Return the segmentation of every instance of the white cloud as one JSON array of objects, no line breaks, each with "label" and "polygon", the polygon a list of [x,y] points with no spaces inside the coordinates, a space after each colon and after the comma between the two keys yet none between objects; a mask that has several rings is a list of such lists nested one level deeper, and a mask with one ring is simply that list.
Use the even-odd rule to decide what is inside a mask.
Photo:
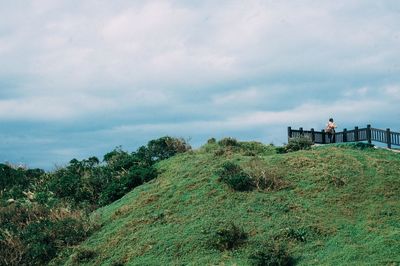
[{"label": "white cloud", "polygon": [[279,127],[297,123],[302,126],[317,126],[332,115],[339,120],[339,124],[371,120],[396,121],[398,114],[400,59],[400,21],[398,17],[399,3],[395,1],[285,1],[239,0],[229,1],[115,1],[39,0],[34,2],[15,1],[3,2],[0,11],[0,122],[17,122],[19,127],[31,121],[51,122],[79,121],[83,124],[90,124],[95,121],[99,128],[109,128],[112,123],[120,139],[129,136],[128,130],[160,132],[195,134],[215,131],[242,132],[246,129]]},{"label": "white cloud", "polygon": [[283,111],[250,112],[242,115],[235,115],[221,120],[199,120],[184,122],[158,123],[154,124],[122,125],[106,131],[106,133],[111,135],[130,134],[141,132],[151,133],[156,132],[163,134],[170,134],[173,132],[179,132],[179,134],[188,135],[226,130],[229,131],[236,131],[265,128],[285,128],[289,126],[299,127],[304,126],[319,128],[323,128],[327,120],[334,114],[335,119],[340,127],[351,126],[356,126],[356,123],[368,121],[370,119],[373,121],[377,119],[376,114],[376,110],[388,111],[393,109],[394,105],[389,106],[383,101],[366,99],[361,101],[343,100],[333,102],[329,105],[318,103],[306,103],[292,109]]},{"label": "white cloud", "polygon": [[391,100],[400,100],[400,85],[394,85],[396,86],[391,86],[387,87],[384,91],[387,96],[390,97]]},{"label": "white cloud", "polygon": [[234,91],[223,94],[214,95],[212,98],[212,102],[217,105],[223,105],[230,104],[228,105],[239,104],[253,104],[259,101],[261,97],[265,96],[265,92],[260,91],[255,88],[251,88],[243,90],[235,91]]},{"label": "white cloud", "polygon": [[343,95],[346,97],[365,97],[369,92],[369,88],[367,87],[364,87],[356,89],[351,89],[344,92]]}]

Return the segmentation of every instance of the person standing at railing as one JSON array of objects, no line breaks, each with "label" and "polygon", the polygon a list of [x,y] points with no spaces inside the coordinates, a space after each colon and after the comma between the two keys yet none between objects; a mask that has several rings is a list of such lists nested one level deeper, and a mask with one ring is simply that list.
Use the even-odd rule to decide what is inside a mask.
[{"label": "person standing at railing", "polygon": [[326,126],[325,132],[328,134],[329,141],[330,143],[334,143],[335,141],[335,130],[337,127],[336,123],[334,122],[333,118],[330,118]]}]

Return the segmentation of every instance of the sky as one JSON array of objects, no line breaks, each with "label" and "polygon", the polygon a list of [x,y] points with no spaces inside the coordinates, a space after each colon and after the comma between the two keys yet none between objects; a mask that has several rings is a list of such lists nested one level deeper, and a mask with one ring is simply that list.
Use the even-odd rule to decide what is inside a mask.
[{"label": "sky", "polygon": [[243,140],[252,140],[279,145],[287,141],[287,126],[322,129],[330,117],[334,118],[340,129],[369,124],[378,128],[389,128],[400,133],[400,2],[396,0],[280,1],[264,0],[220,1],[206,0],[177,1],[83,0],[0,0],[0,162],[7,162],[50,170],[66,164],[73,158],[82,159],[92,156],[101,157],[121,144],[124,150],[133,151],[150,140],[167,135],[186,138],[193,147],[199,147],[212,137],[219,139],[228,136]]}]

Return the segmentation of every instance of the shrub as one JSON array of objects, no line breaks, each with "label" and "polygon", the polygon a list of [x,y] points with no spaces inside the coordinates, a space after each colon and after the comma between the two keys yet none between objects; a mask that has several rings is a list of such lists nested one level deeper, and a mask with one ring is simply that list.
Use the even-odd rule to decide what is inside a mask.
[{"label": "shrub", "polygon": [[147,152],[152,161],[156,162],[162,160],[169,158],[173,156],[178,153],[182,153],[187,151],[191,149],[191,147],[184,139],[180,138],[175,138],[168,136],[166,136],[161,138],[149,141],[147,145]]},{"label": "shrub", "polygon": [[252,255],[250,257],[250,261],[251,259],[253,265],[258,266],[288,266],[293,265],[295,264],[293,258],[289,255],[284,247],[280,245],[266,245],[265,247],[257,251]]},{"label": "shrub", "polygon": [[77,251],[72,257],[72,259],[73,263],[78,265],[82,263],[87,263],[94,259],[97,255],[97,253],[93,250],[85,248],[82,248],[78,250]]},{"label": "shrub", "polygon": [[51,228],[52,234],[56,237],[58,241],[61,245],[58,247],[75,245],[86,239],[86,238],[90,233],[90,228],[83,222],[79,220],[74,218],[69,217],[62,220],[55,221]]},{"label": "shrub", "polygon": [[288,143],[285,147],[286,152],[292,152],[302,150],[306,150],[311,149],[311,147],[313,144],[312,140],[309,137],[303,136],[300,137],[292,138],[289,139]]},{"label": "shrub", "polygon": [[150,166],[151,167],[142,167],[132,167],[129,172],[117,179],[115,179],[105,187],[100,196],[100,205],[106,205],[114,201],[119,199],[134,188],[140,185],[153,179],[158,175],[154,167]]},{"label": "shrub", "polygon": [[240,149],[244,151],[244,155],[248,156],[263,155],[268,155],[273,154],[275,153],[275,149],[273,146],[269,145],[264,145],[263,143],[254,141],[248,141],[244,142],[240,142]]},{"label": "shrub", "polygon": [[5,164],[0,164],[0,191],[4,189],[9,189],[13,187],[18,186],[22,190],[28,187],[29,185],[29,179],[25,174],[25,170],[21,168],[15,168],[9,165]]},{"label": "shrub", "polygon": [[233,223],[230,223],[229,225],[222,228],[217,229],[217,230],[214,234],[211,240],[211,245],[216,248],[220,250],[220,251],[231,250],[235,249],[241,245],[246,241],[247,237],[247,233],[241,228]]},{"label": "shrub", "polygon": [[219,178],[219,180],[227,184],[228,186],[237,191],[248,191],[253,189],[254,188],[254,184],[252,180],[243,170],[240,166],[232,162],[227,162],[222,165],[222,169],[218,172]]},{"label": "shrub", "polygon": [[26,204],[24,205],[17,202],[13,204],[0,208],[0,228],[7,231],[12,232],[19,233],[26,225],[38,220],[43,219],[48,216],[50,211],[45,207],[41,205],[33,203],[34,204]]},{"label": "shrub", "polygon": [[215,138],[211,138],[207,140],[207,144],[216,144],[216,139]]},{"label": "shrub", "polygon": [[331,176],[333,177],[331,178],[330,183],[334,184],[337,187],[342,187],[346,184],[345,179],[340,177],[335,176]]},{"label": "shrub", "polygon": [[107,163],[107,167],[111,170],[116,171],[127,170],[136,164],[141,159],[137,158],[136,154],[131,154],[125,151],[123,151],[121,147],[116,147],[114,150],[104,155],[103,160]]},{"label": "shrub", "polygon": [[[3,248],[9,249],[13,247],[17,240],[23,244],[23,262],[27,262],[31,265],[44,265],[55,257],[59,251],[66,247],[78,244],[91,234],[94,228],[94,224],[91,224],[88,219],[79,212],[55,209],[45,215],[45,213],[39,215],[38,211],[33,209],[32,213],[28,213],[29,219],[20,220],[19,222],[15,221],[14,225],[18,225],[18,229],[17,233],[18,239],[12,242],[4,243],[8,245]],[[29,208],[24,211],[28,212]]]},{"label": "shrub", "polygon": [[235,147],[239,146],[239,142],[234,138],[228,137],[226,138],[224,138],[219,141],[218,140],[218,144],[221,146],[228,147]]},{"label": "shrub", "polygon": [[266,168],[266,167],[259,158],[254,158],[246,165],[245,170],[248,175],[251,179],[254,185],[260,190],[274,190],[279,189],[285,186],[286,184],[280,175],[276,171]]},{"label": "shrub", "polygon": [[33,223],[29,224],[22,233],[22,239],[23,243],[27,246],[27,257],[28,261],[35,262],[32,264],[45,264],[49,261],[56,256],[57,249],[52,233],[50,229],[54,223],[46,219]]},{"label": "shrub", "polygon": [[285,144],[285,146],[277,147],[276,148],[276,153],[278,154],[282,154],[287,153],[286,146]]},{"label": "shrub", "polygon": [[299,229],[288,228],[285,234],[286,237],[300,242],[306,242],[308,233],[308,230],[305,228],[297,228]]},{"label": "shrub", "polygon": [[122,261],[116,260],[118,261],[114,261],[111,265],[112,266],[123,266],[126,264]]},{"label": "shrub", "polygon": [[80,192],[81,180],[81,175],[74,170],[66,168],[62,168],[57,171],[53,174],[52,179],[49,183],[49,189],[56,194],[57,197],[62,198],[68,198],[69,200],[79,202],[77,201],[83,200],[79,196]]},{"label": "shrub", "polygon": [[22,264],[26,251],[25,247],[19,238],[19,237],[12,233],[7,230],[0,229],[0,265],[22,265]]},{"label": "shrub", "polygon": [[226,150],[222,148],[218,148],[218,149],[214,151],[214,155],[219,157],[224,155],[226,151],[224,151]]}]

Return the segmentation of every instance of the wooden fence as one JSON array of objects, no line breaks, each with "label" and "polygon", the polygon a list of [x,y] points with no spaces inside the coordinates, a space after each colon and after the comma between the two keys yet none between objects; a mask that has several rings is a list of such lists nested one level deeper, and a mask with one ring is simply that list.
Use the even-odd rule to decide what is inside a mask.
[{"label": "wooden fence", "polygon": [[350,130],[345,129],[341,132],[337,132],[330,137],[328,133],[324,132],[326,130],[316,131],[314,129],[308,130],[303,130],[303,128],[299,128],[297,131],[288,126],[288,138],[303,136],[309,137],[314,143],[319,144],[337,143],[350,142],[355,142],[366,141],[371,144],[374,141],[384,143],[386,143],[388,148],[392,148],[392,145],[400,146],[400,133],[391,131],[389,128],[385,130],[373,128],[368,124],[366,128],[361,128],[355,127],[354,129]]}]

